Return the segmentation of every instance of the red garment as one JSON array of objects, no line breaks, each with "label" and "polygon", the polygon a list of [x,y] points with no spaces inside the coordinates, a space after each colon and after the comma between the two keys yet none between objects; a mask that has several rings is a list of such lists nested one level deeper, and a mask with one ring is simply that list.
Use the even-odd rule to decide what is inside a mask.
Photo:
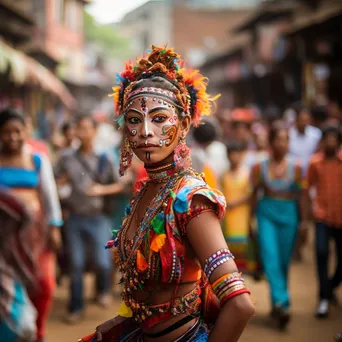
[{"label": "red garment", "polygon": [[54,254],[49,251],[45,251],[39,256],[38,260],[39,270],[41,273],[38,280],[38,290],[30,294],[30,298],[32,303],[35,307],[37,311],[37,339],[41,339],[45,337],[46,325],[52,304],[53,300],[53,296],[55,288],[55,261]]},{"label": "red garment", "polygon": [[137,192],[141,189],[142,183],[144,181],[148,178],[148,174],[144,166],[143,165],[137,170],[136,175],[134,187],[134,191]]}]

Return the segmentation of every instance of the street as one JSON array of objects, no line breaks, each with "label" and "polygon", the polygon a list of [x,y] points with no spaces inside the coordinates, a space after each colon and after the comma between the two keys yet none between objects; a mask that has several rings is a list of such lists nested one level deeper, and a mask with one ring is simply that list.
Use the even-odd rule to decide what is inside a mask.
[{"label": "street", "polygon": [[[315,272],[313,263],[312,242],[310,245],[306,248],[303,262],[298,264],[293,264],[291,272],[291,282],[292,300],[293,304],[292,311],[293,315],[292,320],[287,331],[282,333],[273,328],[268,316],[269,310],[268,291],[266,282],[262,281],[258,283],[254,283],[251,279],[247,279],[250,288],[256,303],[257,314],[252,320],[240,340],[242,342],[252,341],[273,342],[326,342],[333,341],[333,337],[338,331],[342,331],[342,307],[332,307],[329,320],[319,321],[314,318],[313,313],[316,303],[316,291]],[[120,300],[117,294],[112,308],[108,310],[101,309],[95,305],[90,303],[87,309],[85,320],[78,325],[70,326],[62,322],[66,307],[67,283],[66,278],[61,287],[57,289],[55,301],[52,314],[49,321],[47,338],[49,342],[58,342],[62,341],[71,342],[92,332],[98,324],[116,315],[116,313]],[[91,289],[92,279],[88,275],[86,281],[88,298],[91,298]],[[342,302],[342,289],[340,288],[338,296]]]}]

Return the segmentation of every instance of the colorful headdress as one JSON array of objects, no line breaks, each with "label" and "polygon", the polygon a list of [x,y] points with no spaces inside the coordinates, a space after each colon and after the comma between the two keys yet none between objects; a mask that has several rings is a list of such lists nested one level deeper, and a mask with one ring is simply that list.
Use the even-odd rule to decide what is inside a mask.
[{"label": "colorful headdress", "polygon": [[114,102],[117,114],[119,117],[117,120],[120,126],[124,119],[125,109],[129,99],[132,97],[132,90],[138,81],[142,79],[157,75],[164,78],[173,84],[177,90],[171,93],[166,90],[150,87],[146,88],[135,89],[133,95],[137,95],[145,93],[162,93],[159,95],[169,97],[174,102],[178,108],[182,109],[184,113],[191,115],[194,125],[197,126],[202,115],[210,115],[212,102],[220,96],[212,97],[207,93],[207,85],[208,79],[201,75],[199,70],[192,70],[185,67],[185,63],[180,58],[180,57],[172,48],[152,46],[152,50],[149,50],[147,56],[136,60],[136,62],[128,61],[123,72],[117,75],[117,80],[118,86],[113,87],[113,94],[109,95],[114,97]]}]

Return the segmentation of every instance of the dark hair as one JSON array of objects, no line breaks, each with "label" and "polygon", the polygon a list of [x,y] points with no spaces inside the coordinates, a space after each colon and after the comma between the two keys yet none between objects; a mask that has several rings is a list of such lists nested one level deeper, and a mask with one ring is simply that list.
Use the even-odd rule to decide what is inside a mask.
[{"label": "dark hair", "polygon": [[193,136],[196,142],[198,143],[207,144],[205,143],[210,143],[216,139],[217,135],[216,129],[214,125],[210,122],[206,121],[202,123],[197,127],[193,129]]},{"label": "dark hair", "polygon": [[272,144],[276,138],[280,131],[284,131],[288,132],[288,128],[286,126],[284,122],[278,122],[271,125],[269,131],[269,143]]},{"label": "dark hair", "polygon": [[230,141],[226,146],[227,152],[228,154],[232,152],[242,152],[246,150],[247,148],[247,144],[245,142],[237,141]]},{"label": "dark hair", "polygon": [[65,135],[69,129],[70,130],[74,125],[74,122],[70,121],[66,121],[68,122],[64,122],[61,127],[61,131],[63,135]]},{"label": "dark hair", "polygon": [[308,111],[306,112],[311,113],[309,107],[308,107],[303,104],[299,102],[297,102],[292,105],[292,108],[295,113],[295,114],[297,120],[298,118],[303,111]]},{"label": "dark hair", "polygon": [[87,120],[91,122],[94,128],[98,127],[97,126],[97,123],[93,116],[89,114],[83,114],[85,115],[80,115],[76,117],[75,121],[76,125],[78,125],[83,121],[87,121]]},{"label": "dark hair", "polygon": [[340,127],[336,125],[330,125],[332,124],[325,126],[322,130],[322,139],[324,139],[329,135],[336,135],[334,136],[338,139],[339,143],[342,143],[342,135]]},{"label": "dark hair", "polygon": [[2,128],[8,121],[13,120],[17,120],[21,122],[24,126],[26,124],[24,116],[22,113],[15,109],[9,108],[6,109],[1,111],[0,114],[0,128]]}]

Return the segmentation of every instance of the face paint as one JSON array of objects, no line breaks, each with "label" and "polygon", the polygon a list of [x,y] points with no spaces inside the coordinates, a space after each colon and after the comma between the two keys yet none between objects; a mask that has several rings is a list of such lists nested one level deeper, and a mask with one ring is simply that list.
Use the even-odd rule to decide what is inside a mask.
[{"label": "face paint", "polygon": [[170,146],[173,142],[176,136],[177,132],[177,127],[174,125],[167,125],[162,127],[162,135],[167,137],[165,138],[160,140],[160,146]]},{"label": "face paint", "polygon": [[129,138],[132,149],[139,159],[148,164],[153,164],[161,161],[170,156],[177,145],[180,131],[180,126],[181,122],[178,118],[178,114],[175,107],[172,102],[163,100],[155,96],[151,96],[144,95],[137,98],[130,102],[130,106],[126,107],[126,123],[127,135]]},{"label": "face paint", "polygon": [[[147,120],[147,116],[148,110],[146,105],[147,97],[143,97],[141,101],[141,109],[144,114],[144,123],[145,137],[147,138],[149,134],[148,124]],[[148,141],[148,140],[146,138],[145,143],[146,146]]]},{"label": "face paint", "polygon": [[137,147],[137,142],[135,141],[129,141],[130,145],[132,149],[136,149]]},{"label": "face paint", "polygon": [[130,136],[133,136],[131,137],[136,136],[137,132],[137,130],[135,129],[133,129],[129,131]]},{"label": "face paint", "polygon": [[174,125],[177,121],[178,119],[177,115],[176,114],[174,115],[170,118],[169,122]]}]

